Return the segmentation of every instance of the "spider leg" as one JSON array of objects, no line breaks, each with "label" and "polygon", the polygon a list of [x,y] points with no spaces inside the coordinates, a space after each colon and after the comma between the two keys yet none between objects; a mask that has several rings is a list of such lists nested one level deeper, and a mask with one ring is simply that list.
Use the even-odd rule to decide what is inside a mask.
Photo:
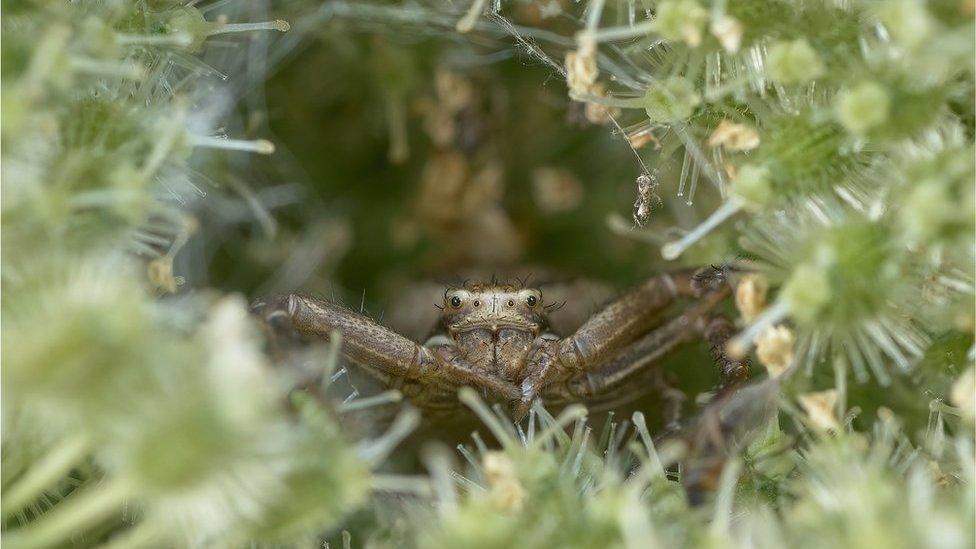
[{"label": "spider leg", "polygon": [[679,298],[705,298],[712,306],[724,297],[729,288],[724,284],[724,271],[718,268],[692,269],[655,277],[620,297],[590,319],[573,334],[561,341],[558,359],[565,368],[582,371],[598,367],[658,322],[662,314]]},{"label": "spider leg", "polygon": [[616,357],[606,363],[598,370],[581,372],[566,382],[563,386],[568,394],[572,395],[577,400],[588,400],[609,394],[637,374],[655,366],[676,347],[681,344],[692,340],[697,336],[687,315],[682,315],[635,342]]},{"label": "spider leg", "polygon": [[749,376],[749,365],[747,361],[730,358],[725,352],[727,340],[734,335],[734,327],[731,321],[723,315],[712,312],[713,301],[708,299],[687,310],[681,315],[637,340],[597,370],[575,375],[564,384],[551,385],[545,392],[545,398],[559,403],[576,401],[613,400],[614,405],[623,404],[639,397],[648,387],[640,382],[647,378],[636,379],[645,371],[654,370],[650,382],[665,397],[667,409],[665,415],[669,429],[678,427],[681,407],[686,395],[667,384],[663,374],[656,366],[678,345],[700,338],[707,340],[721,380],[715,397],[715,401],[735,391]]},{"label": "spider leg", "polygon": [[[522,382],[522,397],[515,410],[516,418],[524,416],[532,402],[549,382],[572,378],[589,371],[600,370],[629,344],[633,353],[653,354],[655,348],[675,336],[665,337],[678,331],[692,331],[692,319],[703,315],[728,295],[727,268],[711,267],[703,269],[681,271],[652,278],[610,304],[584,324],[572,335],[561,340],[544,342],[537,347],[530,356],[529,376]],[[645,344],[630,345],[641,335],[660,322],[663,312],[681,298],[699,298],[699,304],[691,309],[696,314],[690,318],[687,313],[667,324],[667,331],[652,337],[653,332],[641,339]],[[638,370],[645,366],[633,366]]]},{"label": "spider leg", "polygon": [[685,487],[690,501],[695,505],[703,501],[706,493],[713,491],[717,487],[723,466],[731,455],[740,452],[762,433],[762,428],[776,415],[779,390],[778,382],[772,380],[741,387],[735,392],[722,392],[680,431],[672,436],[684,441],[688,452],[682,460],[681,482]]},{"label": "spider leg", "polygon": [[735,328],[733,322],[725,315],[713,313],[705,319],[705,325],[703,331],[704,337],[709,344],[712,355],[719,372],[721,383],[715,398],[720,398],[733,392],[744,384],[750,373],[750,367],[747,359],[737,359],[730,356],[727,352],[727,343],[735,334]]},{"label": "spider leg", "polygon": [[680,429],[682,414],[682,409],[687,397],[684,392],[669,384],[664,374],[661,370],[655,370],[653,379],[654,387],[662,396],[665,404],[663,416],[665,423],[665,432],[673,432]]},{"label": "spider leg", "polygon": [[[546,395],[554,394],[564,398],[569,397],[574,400],[590,400],[607,397],[631,401],[647,389],[645,385],[633,383],[635,376],[656,366],[677,346],[703,337],[710,342],[713,353],[723,352],[720,367],[723,372],[727,369],[740,373],[738,369],[725,367],[732,362],[724,356],[724,337],[731,337],[731,325],[721,317],[712,315],[711,310],[720,296],[712,296],[687,309],[684,313],[632,343],[616,356],[602,365],[598,370],[581,372],[568,380],[565,384],[553,386],[554,391],[547,391]],[[684,395],[678,396],[680,392],[665,383],[662,373],[658,372],[655,385],[663,389],[670,402],[668,415],[676,420],[673,402],[683,400]],[[723,379],[723,387],[729,384]]]},{"label": "spider leg", "polygon": [[487,390],[491,393],[510,401],[516,399],[521,395],[521,391],[513,384],[502,380],[479,370],[464,358],[458,348],[453,345],[441,345],[430,348],[434,353],[437,364],[440,368],[440,378],[446,381],[445,385],[452,385],[456,388],[465,385],[473,385]]},{"label": "spider leg", "polygon": [[375,374],[382,380],[405,380],[416,381],[423,385],[449,389],[463,385],[472,385],[508,400],[517,399],[521,392],[512,384],[480,372],[465,361],[453,346],[446,345],[431,347],[420,345],[362,315],[326,301],[296,294],[287,294],[259,300],[252,305],[252,310],[259,315],[278,332],[296,331],[302,335],[328,340],[333,331],[339,331],[343,337],[342,354]]}]

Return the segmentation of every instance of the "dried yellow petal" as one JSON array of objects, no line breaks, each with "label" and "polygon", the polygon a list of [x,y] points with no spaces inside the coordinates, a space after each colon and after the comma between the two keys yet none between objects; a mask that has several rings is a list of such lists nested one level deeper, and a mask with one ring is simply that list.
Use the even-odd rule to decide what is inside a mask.
[{"label": "dried yellow petal", "polygon": [[725,50],[730,53],[735,53],[739,50],[743,33],[743,25],[736,19],[729,16],[724,16],[712,23],[710,28],[711,32],[718,40]]},{"label": "dried yellow petal", "polygon": [[571,93],[578,94],[590,93],[592,87],[596,82],[599,72],[596,57],[596,42],[591,38],[584,36],[579,39],[579,49],[566,53],[565,62],[567,73],[567,82]]},{"label": "dried yellow petal", "polygon": [[713,132],[706,143],[712,147],[718,147],[720,146],[729,151],[735,152],[752,150],[756,148],[760,142],[759,134],[755,129],[747,125],[737,123],[727,120],[722,120],[719,125]]},{"label": "dried yellow petal", "polygon": [[952,386],[950,396],[950,400],[953,405],[960,408],[960,412],[962,416],[972,422],[976,416],[976,368],[970,367],[956,380]]},{"label": "dried yellow petal", "polygon": [[759,360],[766,368],[770,377],[774,378],[779,376],[792,364],[794,357],[795,334],[786,326],[767,327],[756,339],[756,352]]},{"label": "dried yellow petal", "polygon": [[507,455],[502,452],[493,451],[485,453],[482,462],[486,477],[489,483],[490,499],[499,510],[513,514],[519,512],[523,507],[526,494],[516,475],[515,467]]},{"label": "dried yellow petal", "polygon": [[756,273],[748,273],[741,278],[736,287],[735,294],[735,303],[744,321],[748,323],[753,322],[766,307],[767,303],[768,282],[763,275]]},{"label": "dried yellow petal", "polygon": [[800,403],[806,412],[811,425],[817,429],[825,431],[838,431],[840,428],[840,424],[836,416],[835,409],[837,401],[837,393],[836,389],[822,391],[804,394],[798,397]]}]

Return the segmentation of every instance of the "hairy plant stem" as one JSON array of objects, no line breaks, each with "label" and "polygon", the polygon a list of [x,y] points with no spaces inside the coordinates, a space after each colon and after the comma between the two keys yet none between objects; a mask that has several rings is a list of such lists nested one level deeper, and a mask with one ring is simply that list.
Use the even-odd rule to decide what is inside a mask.
[{"label": "hairy plant stem", "polygon": [[0,505],[0,515],[5,519],[41,497],[44,491],[50,488],[58,481],[64,477],[85,458],[91,448],[91,442],[88,436],[79,434],[71,437],[59,443],[28,470],[26,474],[4,493]]},{"label": "hairy plant stem", "polygon": [[126,497],[132,493],[132,486],[123,479],[114,479],[75,494],[26,527],[10,532],[3,537],[3,545],[9,549],[30,549],[55,546],[61,544],[71,537],[87,530],[110,516],[121,508]]},{"label": "hairy plant stem", "polygon": [[165,535],[164,527],[158,520],[146,519],[114,537],[107,543],[102,545],[102,549],[130,549],[159,546],[162,542]]}]

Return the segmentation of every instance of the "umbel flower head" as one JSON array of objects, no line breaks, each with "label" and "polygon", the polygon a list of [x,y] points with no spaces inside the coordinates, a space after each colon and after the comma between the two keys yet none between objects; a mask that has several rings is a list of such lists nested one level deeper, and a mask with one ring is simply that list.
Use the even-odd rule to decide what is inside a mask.
[{"label": "umbel flower head", "polygon": [[747,333],[749,339],[758,336],[765,327],[789,316],[797,325],[797,359],[808,371],[828,350],[850,364],[857,380],[865,381],[871,372],[881,383],[889,382],[889,365],[906,372],[926,347],[926,337],[910,314],[919,298],[918,272],[907,250],[898,243],[889,217],[877,217],[838,202],[810,200],[797,216],[788,216],[783,212],[769,216],[759,221],[743,240],[743,246],[758,259],[756,266],[772,284],[781,287],[774,304],[753,322]]},{"label": "umbel flower head", "polygon": [[30,267],[6,272],[3,338],[3,382],[5,394],[13,406],[32,404],[48,410],[49,419],[74,426],[99,425],[126,409],[128,388],[142,385],[155,365],[144,355],[145,350],[160,342],[151,329],[151,307],[146,303],[143,291],[136,282],[135,272],[124,258],[117,256],[90,256],[81,260],[41,253]]},{"label": "umbel flower head", "polygon": [[[806,415],[780,400],[787,416],[724,468],[713,498],[689,507],[664,446],[659,454],[639,414],[633,416],[639,435],[612,421],[597,435],[574,408],[555,419],[537,408],[528,427],[478,409],[502,448],[491,448],[479,437],[460,450],[468,466],[452,470],[443,453],[429,456],[431,480],[411,478],[422,512],[399,497],[370,502],[369,489],[390,479],[370,473],[418,419],[406,411],[381,439],[350,444],[336,417],[376,401],[356,398],[334,406],[289,393],[293,385],[267,363],[259,334],[238,298],[222,299],[176,279],[184,274],[173,260],[198,223],[199,201],[220,193],[228,175],[260,174],[242,156],[212,159],[207,150],[271,153],[270,141],[226,139],[238,126],[226,117],[236,97],[247,97],[248,129],[260,132],[259,93],[227,87],[261,82],[268,41],[289,25],[262,15],[259,2],[197,1],[11,3],[3,8],[3,153],[3,540],[11,547],[83,544],[228,546],[314,544],[329,530],[377,521],[355,540],[381,545],[387,532],[406,533],[395,542],[424,546],[730,546],[753,547],[973,546],[973,444],[971,427],[973,292],[973,2],[886,0],[875,3],[769,1],[558,2],[383,5],[367,2],[288,3],[311,33],[325,35],[364,67],[372,61],[347,36],[363,21],[373,34],[417,24],[427,38],[423,48],[391,39],[392,74],[448,60],[459,74],[473,61],[489,76],[514,42],[552,68],[568,57],[573,96],[588,103],[588,118],[634,136],[638,165],[662,195],[671,187],[689,205],[704,192],[724,201],[711,219],[664,255],[670,258],[735,214],[724,231],[745,233],[744,247],[761,275],[740,300],[771,378],[763,385],[774,398],[797,365],[813,370],[832,363],[838,390],[804,389]],[[903,397],[879,383],[914,365],[916,356],[945,329],[954,344],[930,347],[925,355],[953,354],[945,386],[911,375],[912,403],[934,396],[929,424],[907,415],[903,432],[888,413],[873,431],[854,410],[844,410],[843,374],[853,370],[871,406]],[[567,127],[531,115],[529,133],[545,150],[563,155]],[[413,84],[382,82],[393,124],[403,130]],[[479,50],[436,45],[459,11]],[[285,85],[291,99],[332,102],[301,85]],[[730,237],[713,248],[717,262],[740,254]],[[577,213],[597,208],[597,186],[590,183]],[[445,108],[452,117],[467,110],[469,98]],[[327,378],[336,363],[313,356]],[[618,162],[605,146],[596,160]],[[394,135],[404,151],[409,131]],[[575,23],[583,33],[558,36]],[[158,289],[181,294],[157,300]],[[678,219],[696,212],[672,209]],[[500,55],[483,55],[495,43]]]},{"label": "umbel flower head", "polygon": [[[873,436],[849,432],[820,437],[803,451],[799,463],[799,474],[789,484],[789,491],[795,503],[789,506],[783,525],[788,525],[788,537],[795,541],[816,540],[805,545],[816,547],[897,546],[964,547],[972,543],[971,518],[974,509],[968,483],[972,482],[972,469],[960,471],[963,484],[936,493],[933,489],[939,465],[923,453],[914,449],[893,418],[887,417],[874,424]],[[951,452],[971,453],[966,443],[959,439],[946,448]],[[955,455],[936,458],[948,468],[955,462]],[[972,461],[971,454],[963,458]]]},{"label": "umbel flower head", "polygon": [[[635,419],[644,431],[645,452],[651,452],[644,466],[625,479],[624,470],[638,462],[633,449],[641,443],[623,444],[625,436],[635,437],[624,425],[608,421],[599,437],[585,422],[585,409],[571,406],[555,419],[539,406],[531,411],[527,429],[515,430],[504,414],[493,412],[472,392],[465,391],[461,398],[476,411],[502,446],[501,450],[488,450],[480,435],[474,433],[474,447],[458,446],[469,467],[465,474],[451,473],[449,459],[429,459],[437,491],[438,511],[436,517],[418,513],[416,538],[422,547],[550,547],[554,545],[578,547],[602,547],[634,543],[688,543],[679,516],[689,508],[679,483],[667,479],[640,413]],[[437,479],[454,477],[457,486],[437,484]],[[563,431],[568,425],[573,427],[571,436]]]},{"label": "umbel flower head", "polygon": [[[210,137],[215,113],[225,113],[227,105],[208,112],[220,73],[196,57],[214,34],[288,29],[284,22],[235,24],[203,17],[207,6],[110,2],[5,6],[2,135],[11,145],[3,150],[3,329],[4,444],[3,543],[12,547],[55,546],[71,539],[141,545],[240,545],[251,540],[302,541],[328,529],[364,500],[372,461],[359,458],[328,413],[291,415],[285,405],[289,384],[272,371],[262,351],[262,337],[240,298],[214,300],[202,291],[163,304],[155,301],[149,283],[173,287],[172,260],[196,225],[183,208],[206,193],[198,183],[211,180],[190,167],[192,149],[221,149],[269,153],[271,144]],[[227,13],[250,16],[253,10],[242,4],[219,3]],[[165,265],[154,280],[146,280],[147,265]]]}]

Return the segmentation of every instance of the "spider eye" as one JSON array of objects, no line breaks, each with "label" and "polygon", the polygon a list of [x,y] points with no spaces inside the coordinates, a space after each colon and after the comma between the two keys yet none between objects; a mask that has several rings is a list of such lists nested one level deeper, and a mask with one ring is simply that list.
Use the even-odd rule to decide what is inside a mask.
[{"label": "spider eye", "polygon": [[534,295],[531,295],[526,298],[526,303],[530,306],[534,306],[537,304],[538,300]]},{"label": "spider eye", "polygon": [[479,300],[475,300],[474,303],[474,307],[480,307],[481,303]]},{"label": "spider eye", "polygon": [[509,300],[508,302],[508,306],[511,307],[513,307],[515,303],[514,300]]},{"label": "spider eye", "polygon": [[462,302],[461,298],[457,296],[455,296],[450,299],[450,303],[453,307],[458,308],[461,306]]}]

